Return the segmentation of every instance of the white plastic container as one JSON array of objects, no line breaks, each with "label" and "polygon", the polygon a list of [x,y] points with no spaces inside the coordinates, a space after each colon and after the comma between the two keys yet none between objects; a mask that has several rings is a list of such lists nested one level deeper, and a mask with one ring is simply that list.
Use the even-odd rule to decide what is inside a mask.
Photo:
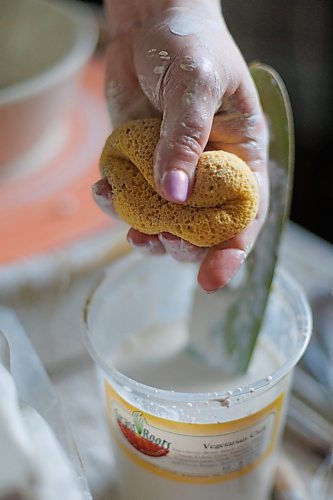
[{"label": "white plastic container", "polygon": [[177,263],[167,257],[155,258],[130,255],[111,267],[106,276],[88,299],[85,311],[85,337],[87,348],[98,366],[117,466],[121,498],[125,500],[175,499],[190,500],[267,500],[271,491],[293,369],[306,347],[310,337],[312,324],[310,308],[302,291],[292,277],[281,270],[277,273],[260,337],[251,365],[246,375],[226,379],[220,371],[204,365],[187,352],[188,340],[186,327],[193,291],[196,284],[196,269],[193,265]]},{"label": "white plastic container", "polygon": [[67,0],[0,0],[0,65],[1,69],[0,84],[0,174],[5,170],[16,170],[25,166],[28,156],[30,161],[36,161],[45,149],[44,144],[50,149],[58,136],[58,128],[63,126],[63,119],[75,98],[83,69],[91,57],[96,47],[98,32],[97,22],[91,10],[83,3]]}]

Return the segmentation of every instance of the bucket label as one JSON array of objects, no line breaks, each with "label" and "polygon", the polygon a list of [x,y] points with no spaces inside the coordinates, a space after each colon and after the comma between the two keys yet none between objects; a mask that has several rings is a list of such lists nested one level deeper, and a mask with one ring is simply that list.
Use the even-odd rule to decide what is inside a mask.
[{"label": "bucket label", "polygon": [[263,409],[243,418],[224,423],[204,424],[178,422],[159,417],[143,411],[131,405],[118,394],[107,381],[105,381],[107,413],[112,436],[115,442],[129,458],[139,465],[158,475],[174,480],[196,483],[208,483],[219,482],[237,478],[249,472],[265,460],[275,448],[280,418],[284,397],[284,393]]}]

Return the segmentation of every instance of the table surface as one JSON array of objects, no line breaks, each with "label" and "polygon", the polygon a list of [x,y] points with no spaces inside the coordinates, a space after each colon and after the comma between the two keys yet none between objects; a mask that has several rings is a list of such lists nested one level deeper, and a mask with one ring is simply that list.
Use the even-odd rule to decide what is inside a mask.
[{"label": "table surface", "polygon": [[[43,297],[38,304],[18,305],[16,309],[50,375],[65,409],[64,410],[74,434],[94,500],[112,500],[117,498],[114,471],[114,463],[108,442],[108,433],[100,399],[94,364],[87,354],[81,339],[81,314],[83,301],[91,288],[100,270],[96,270],[87,275],[83,275],[79,278],[57,297],[51,295]],[[293,223],[288,224],[281,249],[280,264],[294,275],[307,294],[324,285],[333,283],[333,246]],[[312,452],[287,431],[284,437],[284,446],[306,483],[310,484],[314,473],[322,458]],[[47,334],[45,330],[47,324]]]}]

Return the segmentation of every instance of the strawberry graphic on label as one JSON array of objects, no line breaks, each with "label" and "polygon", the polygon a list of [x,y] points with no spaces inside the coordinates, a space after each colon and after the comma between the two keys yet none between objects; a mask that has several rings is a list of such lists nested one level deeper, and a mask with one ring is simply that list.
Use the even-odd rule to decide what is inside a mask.
[{"label": "strawberry graphic on label", "polygon": [[[140,452],[148,456],[155,457],[161,457],[168,454],[170,443],[163,441],[159,438],[155,438],[153,435],[149,435],[149,432],[144,428],[144,424],[147,423],[141,412],[133,412],[132,416],[133,416],[135,430],[132,429],[118,418],[117,422],[122,433],[129,443]],[[145,438],[143,434],[148,435]]]}]

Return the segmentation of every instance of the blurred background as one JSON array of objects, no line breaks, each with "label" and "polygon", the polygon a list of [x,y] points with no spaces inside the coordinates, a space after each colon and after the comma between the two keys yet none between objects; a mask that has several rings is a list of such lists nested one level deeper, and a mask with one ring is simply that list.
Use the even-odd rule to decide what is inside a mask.
[{"label": "blurred background", "polygon": [[223,0],[224,14],[230,30],[248,62],[257,59],[275,67],[284,80],[290,96],[295,120],[295,167],[294,188],[291,215],[292,220],[333,243],[333,225],[328,221],[333,211],[333,171],[331,157],[331,138],[333,130],[332,112],[333,108],[333,63],[332,59],[333,13],[333,2],[325,0],[294,0],[278,2],[273,0]]},{"label": "blurred background", "polygon": [[[91,186],[99,177],[98,160],[110,127],[104,94],[104,56],[108,37],[101,0],[0,0],[0,330],[4,329],[2,306],[8,307],[22,323],[65,406],[94,500],[109,500],[114,490],[113,457],[106,446],[108,434],[101,405],[94,366],[83,345],[81,317],[87,295],[107,265],[129,250],[125,237],[126,227],[108,217],[97,208],[91,197]],[[330,220],[333,209],[333,173],[331,154],[333,69],[332,62],[333,2],[329,0],[223,0],[223,8],[226,21],[247,62],[258,60],[274,67],[282,76],[291,99],[295,123],[296,157],[291,219],[282,248],[282,264],[297,279],[309,297],[314,315],[314,334],[310,349],[297,370],[287,425],[286,447],[299,467],[299,472],[309,486],[318,475],[315,471],[325,457],[324,473],[333,469],[332,443],[333,439],[332,375],[333,345],[333,251],[333,225]],[[316,492],[310,499],[331,500],[333,476],[330,472],[330,481],[319,479],[327,486],[328,496]],[[30,379],[34,361],[21,363],[24,382]],[[54,492],[53,498],[68,498],[60,492]],[[6,463],[1,452],[5,453],[0,446],[0,464]],[[25,400],[34,408],[40,402]],[[0,499],[3,484],[0,473]]]},{"label": "blurred background", "polygon": [[[223,8],[225,19],[247,62],[259,60],[273,66],[282,76],[289,92],[294,113],[296,142],[296,157],[294,187],[291,215],[292,220],[327,240],[333,243],[333,224],[327,221],[327,216],[333,213],[333,171],[331,157],[331,138],[333,130],[332,112],[333,108],[333,63],[332,59],[333,15],[333,2],[326,0],[292,0],[288,1],[264,0],[223,0]],[[102,6],[102,0],[95,0],[95,5]]]}]

